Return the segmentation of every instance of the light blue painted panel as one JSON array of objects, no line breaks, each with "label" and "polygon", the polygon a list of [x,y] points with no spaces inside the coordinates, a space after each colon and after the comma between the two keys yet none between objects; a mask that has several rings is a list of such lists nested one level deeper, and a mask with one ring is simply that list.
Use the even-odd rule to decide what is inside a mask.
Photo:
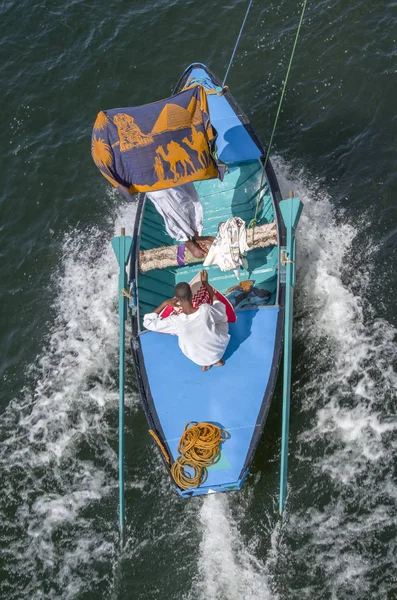
[{"label": "light blue painted panel", "polygon": [[[261,152],[250,136],[245,128],[234,112],[227,99],[227,94],[222,96],[212,95],[207,96],[209,107],[211,121],[218,133],[217,144],[219,158],[226,163],[245,162],[253,161],[261,156]],[[192,70],[190,77],[200,79],[205,79],[211,81],[205,71],[201,68],[196,68]]]},{"label": "light blue painted panel", "polygon": [[222,182],[218,179],[209,179],[195,182],[196,188],[200,197],[209,196],[230,190],[234,190],[237,185],[242,185],[252,178],[255,183],[255,191],[259,188],[260,170],[261,169],[259,161],[253,161],[255,162],[245,164],[241,166],[235,165],[229,169]]},{"label": "light blue painted panel", "polygon": [[220,368],[213,368],[203,374],[200,368],[183,355],[174,336],[149,332],[141,334],[140,338],[150,387],[158,415],[174,458],[177,456],[177,446],[185,424],[190,421],[210,421],[219,423],[231,433],[231,439],[224,443],[223,450],[226,468],[210,469],[207,486],[236,482],[245,461],[269,378],[273,358],[278,312],[277,306],[257,310],[239,311],[237,323],[230,325],[231,340],[225,354],[226,365]]}]

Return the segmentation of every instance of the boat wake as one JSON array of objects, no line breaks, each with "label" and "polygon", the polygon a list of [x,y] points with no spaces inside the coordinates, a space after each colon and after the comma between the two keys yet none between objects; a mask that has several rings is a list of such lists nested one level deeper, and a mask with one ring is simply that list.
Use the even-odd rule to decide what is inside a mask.
[{"label": "boat wake", "polygon": [[[102,565],[111,559],[117,534],[113,522],[101,517],[101,511],[93,518],[102,500],[107,497],[117,511],[117,410],[118,404],[116,351],[118,344],[117,307],[117,261],[103,231],[94,228],[88,231],[71,233],[64,238],[60,271],[52,276],[52,284],[57,291],[54,309],[56,317],[39,357],[26,375],[28,382],[18,397],[11,402],[0,420],[1,439],[0,466],[3,481],[1,486],[0,505],[2,523],[1,544],[7,576],[0,581],[0,596],[12,600],[61,597],[74,600],[89,581],[92,592],[104,577]],[[116,229],[133,221],[136,207],[130,205],[120,210]],[[129,393],[126,398],[128,403],[135,401]]]},{"label": "boat wake", "polygon": [[[316,185],[305,175],[276,158],[275,167],[285,196],[292,187],[305,203],[298,234],[298,265],[294,335],[294,382],[291,416],[289,494],[284,522],[278,521],[275,483],[265,480],[278,478],[278,462],[250,475],[242,492],[182,502],[173,492],[155,448],[148,439],[144,417],[139,409],[133,380],[128,381],[126,402],[135,415],[126,439],[127,465],[127,546],[121,562],[118,555],[117,492],[117,264],[108,237],[100,229],[72,233],[64,239],[60,273],[52,278],[58,293],[54,304],[55,320],[38,359],[26,375],[27,383],[19,397],[14,399],[0,419],[1,448],[0,453],[2,530],[0,537],[5,568],[0,584],[0,596],[12,600],[99,598],[138,598],[224,599],[346,597],[357,599],[392,596],[397,560],[395,553],[397,487],[392,465],[397,453],[394,395],[397,381],[392,361],[396,361],[395,329],[377,316],[366,295],[371,275],[369,249],[358,266],[352,263],[359,225],[346,225],[342,215],[335,212],[321,182]],[[134,205],[121,208],[116,227],[133,223]]]},{"label": "boat wake", "polygon": [[199,521],[201,533],[201,540],[199,548],[198,572],[191,592],[188,596],[189,600],[195,598],[214,600],[234,600],[243,599],[248,600],[260,598],[277,600],[278,596],[272,591],[272,579],[268,569],[272,562],[271,552],[265,563],[256,554],[256,535],[249,540],[241,533],[239,524],[244,523],[244,512],[241,504],[237,510],[235,504],[228,495],[214,495],[205,498],[199,512]]},{"label": "boat wake", "polygon": [[[397,360],[396,331],[386,320],[378,317],[367,296],[367,286],[371,278],[371,253],[376,251],[376,241],[367,240],[367,250],[360,253],[360,265],[356,265],[355,240],[360,228],[345,224],[342,215],[334,212],[321,184],[308,186],[303,175],[291,171],[282,160],[276,160],[282,187],[300,189],[305,206],[300,225],[296,309],[296,368],[292,419],[301,423],[291,439],[292,464],[290,482],[290,507],[287,518],[288,535],[284,540],[285,547],[280,561],[285,562],[286,586],[296,586],[298,568],[307,573],[300,592],[300,598],[312,598],[321,593],[331,597],[387,597],[395,587],[396,558],[393,548],[397,522],[395,508],[397,485],[391,464],[396,458],[397,445],[395,433],[397,422],[395,405],[396,373],[393,369]],[[379,571],[374,579],[374,569]]]},{"label": "boat wake", "polygon": [[[397,520],[395,513],[397,487],[391,461],[397,459],[395,393],[397,381],[393,365],[397,358],[395,329],[386,321],[377,317],[365,294],[371,277],[371,246],[374,252],[376,245],[369,245],[359,268],[352,261],[359,226],[347,225],[342,214],[334,211],[322,182],[313,183],[304,171],[294,169],[277,156],[274,164],[284,198],[292,188],[305,203],[298,234],[298,263],[294,333],[295,366],[291,421],[289,493],[286,512],[281,522],[277,517],[277,505],[262,477],[255,477],[255,485],[250,488],[250,477],[238,500],[235,495],[210,497],[205,499],[199,514],[202,533],[198,565],[198,575],[190,598],[282,598],[347,597],[359,600],[368,597],[387,597],[396,589],[395,576],[397,561],[394,550]],[[380,575],[374,579],[374,560]],[[273,504],[273,513],[266,512]]]}]

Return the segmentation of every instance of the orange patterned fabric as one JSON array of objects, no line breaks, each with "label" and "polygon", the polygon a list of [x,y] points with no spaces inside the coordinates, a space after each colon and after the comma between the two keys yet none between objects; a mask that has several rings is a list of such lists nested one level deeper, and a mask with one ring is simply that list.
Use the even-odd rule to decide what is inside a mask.
[{"label": "orange patterned fabric", "polygon": [[144,106],[108,110],[100,112],[95,121],[92,138],[92,155],[95,163],[104,177],[124,194],[133,194],[139,192],[147,192],[174,187],[189,182],[223,176],[223,169],[218,167],[214,147],[216,134],[210,122],[206,93],[200,84],[167,99]]}]

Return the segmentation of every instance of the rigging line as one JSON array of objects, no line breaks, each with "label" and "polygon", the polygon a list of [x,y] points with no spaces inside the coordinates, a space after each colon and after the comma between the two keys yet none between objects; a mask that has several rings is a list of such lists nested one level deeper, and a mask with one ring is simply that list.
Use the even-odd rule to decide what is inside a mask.
[{"label": "rigging line", "polygon": [[266,166],[269,158],[272,144],[280,113],[291,68],[297,44],[306,7],[308,0],[304,0],[301,13],[300,19],[297,30],[293,47],[282,90],[274,123],[267,150],[266,156],[263,164],[263,168],[256,206],[254,218],[249,222],[248,228],[254,228],[257,223],[257,215],[261,197],[261,191],[264,179]]},{"label": "rigging line", "polygon": [[222,83],[222,87],[224,87],[227,77],[233,61],[235,53],[237,49],[243,30],[246,21],[252,4],[253,0],[250,0],[243,22],[241,26],[240,31],[239,33],[228,65],[227,70]]},{"label": "rigging line", "polygon": [[305,11],[307,2],[307,0],[304,0],[300,20],[298,26],[294,43],[288,67],[278,107],[273,128],[269,143],[267,152],[264,164],[264,168],[265,168],[269,157],[272,143],[278,120],[286,88],[296,48]]}]

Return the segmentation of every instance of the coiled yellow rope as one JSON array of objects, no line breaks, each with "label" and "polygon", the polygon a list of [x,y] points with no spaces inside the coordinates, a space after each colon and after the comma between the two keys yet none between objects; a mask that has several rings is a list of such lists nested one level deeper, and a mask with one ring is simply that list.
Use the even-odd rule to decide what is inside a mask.
[{"label": "coiled yellow rope", "polygon": [[166,451],[158,436],[157,435],[154,430],[149,430],[149,432],[152,436],[158,445],[168,465],[170,465],[170,459],[167,452]]},{"label": "coiled yellow rope", "polygon": [[171,466],[171,473],[176,484],[183,490],[193,487],[197,487],[205,482],[208,476],[207,468],[215,464],[220,460],[221,454],[221,443],[230,438],[230,434],[222,428],[211,423],[205,422],[190,422],[185,425],[184,432],[181,437],[178,449],[180,455]]}]

